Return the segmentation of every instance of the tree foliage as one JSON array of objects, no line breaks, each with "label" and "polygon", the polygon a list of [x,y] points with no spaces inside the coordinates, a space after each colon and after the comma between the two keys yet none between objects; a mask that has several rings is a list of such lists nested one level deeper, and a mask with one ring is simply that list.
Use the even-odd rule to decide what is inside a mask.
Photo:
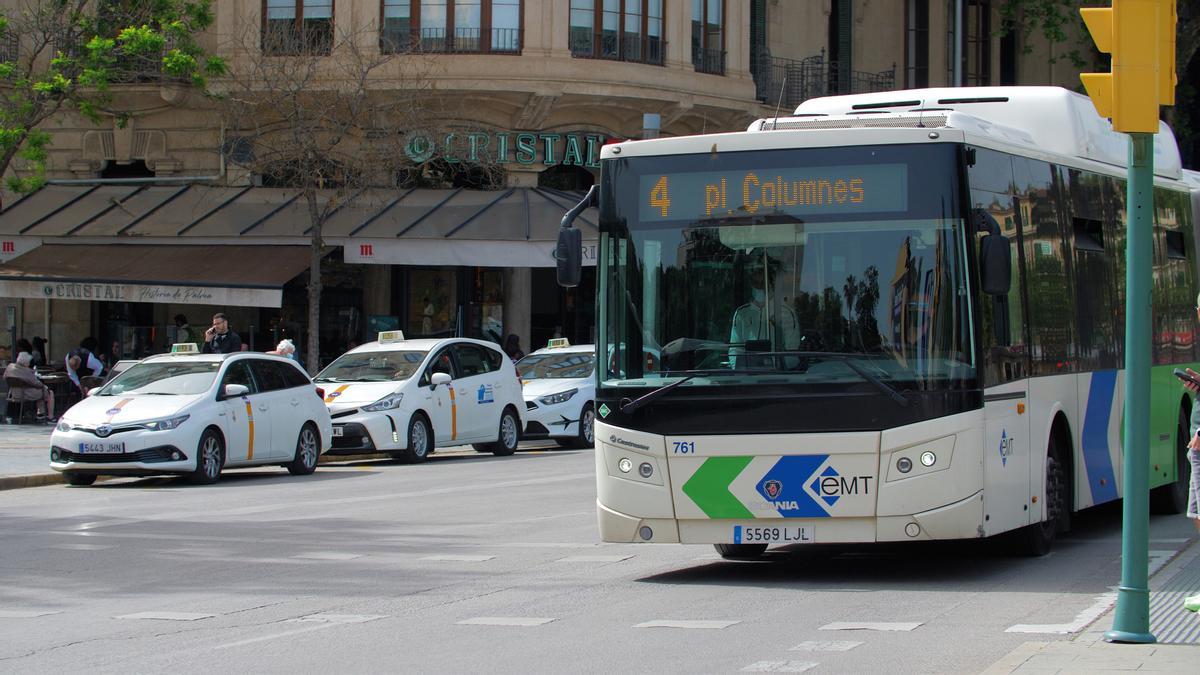
[{"label": "tree foliage", "polygon": [[[227,70],[223,59],[206,54],[194,37],[212,24],[211,0],[25,0],[0,10],[0,175],[7,174],[7,188],[22,193],[42,186],[50,136],[38,126],[60,111],[73,110],[96,122],[104,114],[114,115],[121,124],[127,117],[110,87],[118,83],[159,83],[205,88],[209,77],[222,75]],[[12,166],[16,158],[23,160],[21,167]]]}]

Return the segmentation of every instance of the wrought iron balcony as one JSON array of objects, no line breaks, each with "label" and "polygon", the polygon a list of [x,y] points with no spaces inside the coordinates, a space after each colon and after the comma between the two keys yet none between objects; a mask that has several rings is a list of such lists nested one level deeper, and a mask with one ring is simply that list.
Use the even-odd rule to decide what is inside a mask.
[{"label": "wrought iron balcony", "polygon": [[621,61],[661,66],[665,63],[666,42],[659,37],[636,34],[623,34],[619,36],[614,32],[593,33],[589,30],[571,29],[569,36],[572,57]]},{"label": "wrought iron balcony", "polygon": [[827,60],[823,49],[820,54],[797,60],[774,57],[764,52],[752,58],[752,71],[756,85],[757,99],[767,104],[790,112],[806,99],[837,94],[865,93],[891,90],[895,88],[895,65],[889,70],[873,72],[846,70],[839,62]]},{"label": "wrought iron balcony", "polygon": [[725,75],[726,53],[720,50],[704,49],[697,46],[693,45],[692,54],[692,61],[696,72],[720,75]]},{"label": "wrought iron balcony", "polygon": [[515,28],[494,28],[490,29],[470,28],[456,28],[452,31],[439,28],[425,28],[418,31],[403,28],[399,29],[384,29],[380,34],[380,50],[385,53],[433,53],[456,54],[485,53],[520,54],[523,40],[523,30]]}]

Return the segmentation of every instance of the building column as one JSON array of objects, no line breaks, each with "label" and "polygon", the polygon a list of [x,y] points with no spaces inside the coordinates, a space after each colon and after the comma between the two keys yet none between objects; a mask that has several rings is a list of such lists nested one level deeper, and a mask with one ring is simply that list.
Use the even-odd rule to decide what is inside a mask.
[{"label": "building column", "polygon": [[503,309],[503,338],[507,339],[507,334],[517,334],[522,349],[527,352],[531,352],[531,321],[532,273],[529,268],[504,268],[503,273],[504,292]]},{"label": "building column", "polygon": [[[367,318],[372,315],[391,315],[392,299],[392,267],[388,265],[368,264],[364,266],[363,285],[363,325],[365,330]],[[375,335],[365,335],[366,340],[375,340]],[[365,337],[361,335],[356,337],[361,340]]]}]

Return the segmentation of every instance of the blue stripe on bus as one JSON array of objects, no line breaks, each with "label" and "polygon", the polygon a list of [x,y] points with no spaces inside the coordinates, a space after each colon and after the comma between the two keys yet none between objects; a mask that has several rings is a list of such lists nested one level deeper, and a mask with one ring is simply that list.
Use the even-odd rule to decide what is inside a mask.
[{"label": "blue stripe on bus", "polygon": [[1091,492],[1093,504],[1098,504],[1113,500],[1118,497],[1109,444],[1109,424],[1112,411],[1117,375],[1117,371],[1099,371],[1092,374],[1081,440],[1084,466]]}]

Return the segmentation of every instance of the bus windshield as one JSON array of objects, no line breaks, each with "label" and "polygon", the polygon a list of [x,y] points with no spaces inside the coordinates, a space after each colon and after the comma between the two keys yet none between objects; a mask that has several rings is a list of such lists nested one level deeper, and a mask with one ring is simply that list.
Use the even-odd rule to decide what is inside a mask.
[{"label": "bus windshield", "polygon": [[601,208],[601,354],[609,354],[599,379],[602,387],[657,387],[687,378],[684,387],[765,383],[798,385],[870,382],[895,398],[897,391],[960,388],[975,377],[958,188],[957,147],[947,144],[934,144],[717,153],[610,160],[606,165]]}]

